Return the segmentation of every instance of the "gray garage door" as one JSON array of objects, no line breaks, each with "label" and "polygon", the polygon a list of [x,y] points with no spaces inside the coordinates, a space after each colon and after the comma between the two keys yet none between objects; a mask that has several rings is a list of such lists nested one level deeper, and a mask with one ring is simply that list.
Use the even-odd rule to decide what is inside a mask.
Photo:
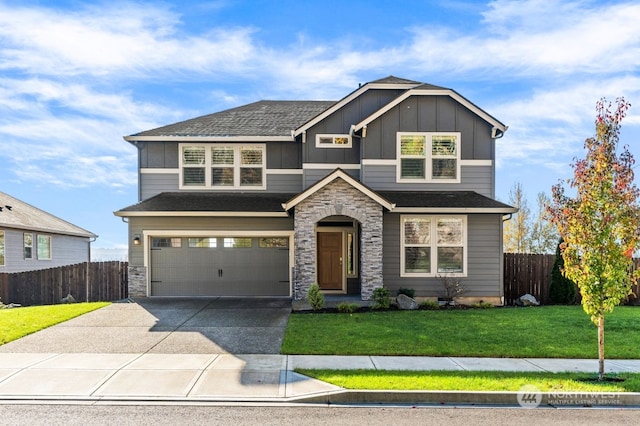
[{"label": "gray garage door", "polygon": [[151,296],[289,296],[289,242],[287,237],[243,237],[239,238],[211,237],[188,237],[178,238],[152,237],[151,242]]}]

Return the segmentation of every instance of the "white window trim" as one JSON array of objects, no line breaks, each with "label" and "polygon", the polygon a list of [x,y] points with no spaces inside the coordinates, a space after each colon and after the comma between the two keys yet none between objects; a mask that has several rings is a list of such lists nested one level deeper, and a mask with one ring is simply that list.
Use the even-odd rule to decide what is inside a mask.
[{"label": "white window trim", "polygon": [[[400,222],[400,277],[436,277],[440,276],[461,277],[466,277],[468,274],[468,221],[466,215],[401,215]],[[412,218],[431,218],[431,263],[432,271],[429,273],[411,273],[405,272],[405,249],[404,226],[404,220]],[[462,220],[462,244],[459,246],[463,248],[463,273],[439,273],[437,262],[437,220],[442,218],[453,218]]]},{"label": "white window trim", "polygon": [[[351,135],[347,134],[316,134],[316,148],[352,148],[352,139]],[[348,138],[348,144],[336,144],[335,141],[336,138]],[[320,143],[320,138],[332,138],[333,142],[332,144],[324,144]]]},{"label": "white window trim", "polygon": [[[52,235],[41,234],[37,234],[36,239],[36,251],[37,259],[40,260],[52,260],[53,254],[53,240],[51,236]],[[40,257],[40,243],[39,239],[40,237],[44,237],[48,238],[49,244],[49,257]]]},{"label": "white window trim", "polygon": [[2,261],[0,261],[0,267],[4,267],[6,264],[6,259],[7,255],[6,250],[6,235],[4,231],[5,230],[0,230],[0,239],[2,239],[2,256]]},{"label": "white window trim", "polygon": [[[179,143],[179,189],[196,191],[201,190],[207,190],[234,191],[241,190],[245,191],[262,190],[266,190],[266,166],[267,162],[266,158],[267,152],[265,144],[257,144],[253,143],[241,144],[205,144]],[[234,186],[222,186],[212,185],[212,169],[211,152],[214,147],[219,148],[226,147],[234,149],[234,162],[233,166],[234,172]],[[250,186],[240,185],[240,147],[245,147],[260,148],[262,151],[262,185],[258,186]],[[205,170],[205,180],[204,185],[184,185],[184,178],[183,171],[185,167],[183,164],[183,147],[201,147],[205,148],[205,164],[202,166]]]},{"label": "white window trim", "polygon": [[[420,184],[429,183],[461,183],[461,132],[397,132],[396,143],[397,152],[396,161],[396,183],[416,183]],[[432,178],[432,136],[446,136],[448,135],[456,135],[458,143],[456,151],[456,179],[436,179]],[[425,179],[410,179],[402,178],[402,174],[401,137],[406,135],[423,135],[426,137],[425,156]]]}]

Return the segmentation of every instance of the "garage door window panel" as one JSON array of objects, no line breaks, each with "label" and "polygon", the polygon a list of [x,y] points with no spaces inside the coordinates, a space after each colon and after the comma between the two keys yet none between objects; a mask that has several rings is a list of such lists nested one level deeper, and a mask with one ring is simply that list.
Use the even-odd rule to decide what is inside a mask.
[{"label": "garage door window panel", "polygon": [[188,238],[188,246],[191,248],[217,248],[217,238],[199,237],[197,238]]},{"label": "garage door window panel", "polygon": [[250,238],[224,238],[224,244],[223,242],[225,248],[251,248],[252,246],[252,239]]}]

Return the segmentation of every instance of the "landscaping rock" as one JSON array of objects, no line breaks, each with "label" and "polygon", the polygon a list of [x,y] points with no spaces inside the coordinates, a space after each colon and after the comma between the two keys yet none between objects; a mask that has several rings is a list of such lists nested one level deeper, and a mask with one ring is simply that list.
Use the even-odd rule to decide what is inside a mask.
[{"label": "landscaping rock", "polygon": [[540,304],[535,297],[530,294],[525,294],[517,299],[515,303],[519,306],[537,306]]},{"label": "landscaping rock", "polygon": [[396,301],[399,309],[404,310],[415,310],[419,308],[419,305],[415,300],[404,294],[401,294],[397,296]]},{"label": "landscaping rock", "polygon": [[63,304],[76,303],[76,301],[71,294],[68,294],[68,295],[60,300],[61,303]]}]

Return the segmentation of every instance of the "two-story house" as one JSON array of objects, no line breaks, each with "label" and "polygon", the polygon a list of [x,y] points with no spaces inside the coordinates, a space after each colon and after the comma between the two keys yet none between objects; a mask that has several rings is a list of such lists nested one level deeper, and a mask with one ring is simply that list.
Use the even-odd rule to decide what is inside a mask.
[{"label": "two-story house", "polygon": [[463,283],[467,297],[502,304],[503,291],[502,221],[517,209],[495,200],[495,142],[508,127],[453,90],[391,76],[362,85],[340,101],[261,101],[124,137],[139,149],[139,202],[114,213],[129,222],[130,296],[288,296],[302,300],[313,283],[318,283],[326,294],[356,294],[369,301],[375,288],[385,286],[394,294],[401,287],[414,289],[418,298],[443,296],[442,277],[458,277]]}]

